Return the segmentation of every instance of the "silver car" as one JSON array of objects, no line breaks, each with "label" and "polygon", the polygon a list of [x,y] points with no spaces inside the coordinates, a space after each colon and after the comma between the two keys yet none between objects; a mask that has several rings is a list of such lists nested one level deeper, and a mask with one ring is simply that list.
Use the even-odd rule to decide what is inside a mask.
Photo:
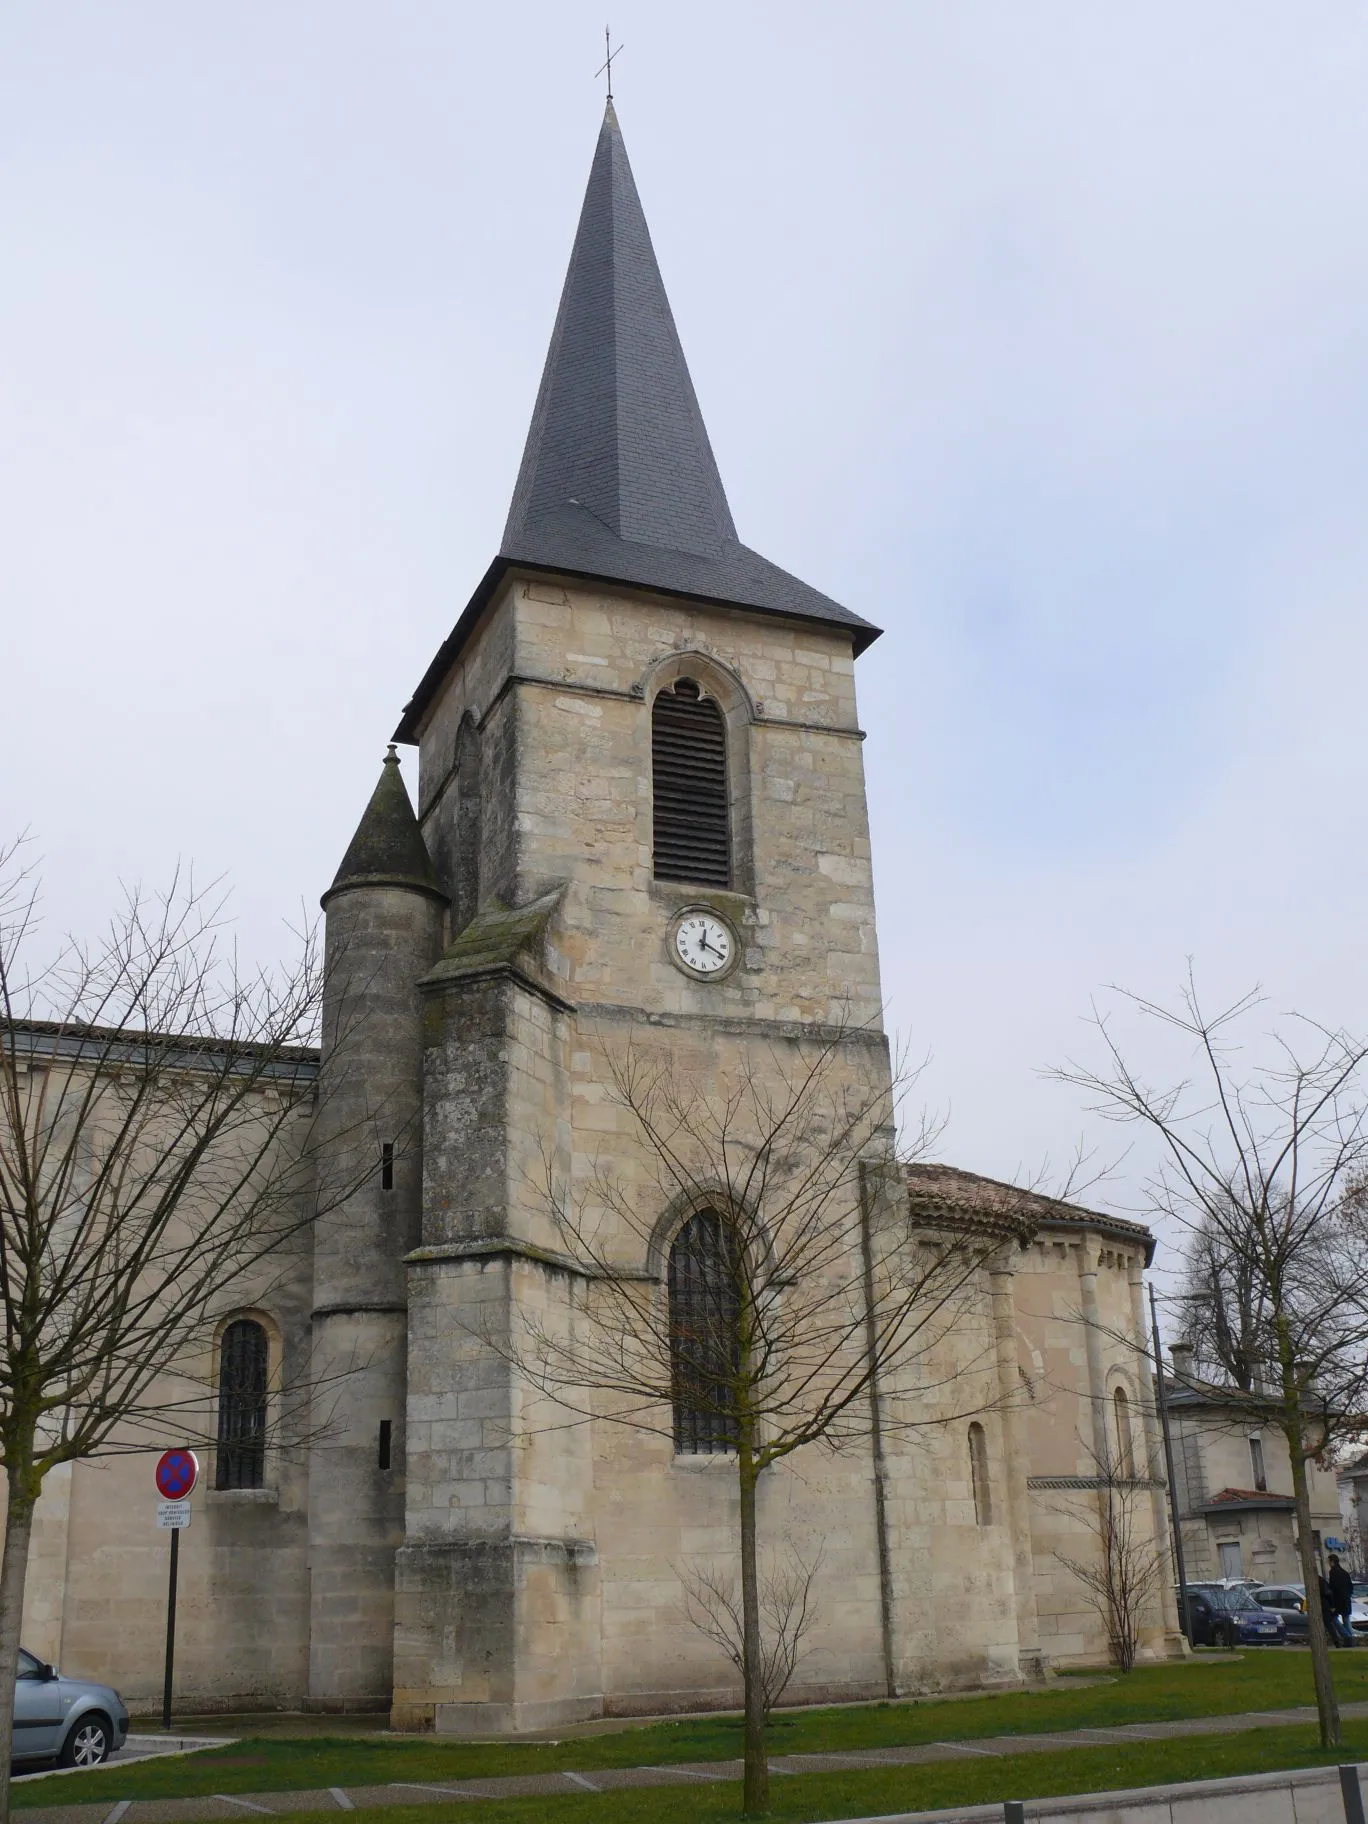
[{"label": "silver car", "polygon": [[13,1760],[16,1765],[44,1761],[71,1767],[94,1767],[125,1744],[129,1723],[128,1707],[111,1687],[62,1676],[57,1669],[20,1648],[14,1708]]}]

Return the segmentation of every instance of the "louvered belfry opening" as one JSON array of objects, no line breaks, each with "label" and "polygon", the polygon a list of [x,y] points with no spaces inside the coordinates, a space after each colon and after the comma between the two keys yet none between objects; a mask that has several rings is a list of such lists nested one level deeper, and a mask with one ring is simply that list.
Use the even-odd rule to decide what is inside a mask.
[{"label": "louvered belfry opening", "polygon": [[725,722],[717,702],[703,694],[696,681],[683,677],[655,697],[652,722],[654,878],[724,888],[731,886],[731,867]]},{"label": "louvered belfry opening", "polygon": [[246,1318],[230,1323],[222,1336],[220,1355],[217,1468],[216,1486],[221,1489],[254,1488],[263,1486],[268,1387],[268,1338],[262,1326]]},{"label": "louvered belfry opening", "polygon": [[714,1210],[701,1210],[685,1221],[671,1246],[668,1263],[668,1282],[675,1450],[681,1454],[710,1454],[736,1448],[737,1430],[729,1381],[737,1363],[739,1342],[739,1306],[733,1232]]}]

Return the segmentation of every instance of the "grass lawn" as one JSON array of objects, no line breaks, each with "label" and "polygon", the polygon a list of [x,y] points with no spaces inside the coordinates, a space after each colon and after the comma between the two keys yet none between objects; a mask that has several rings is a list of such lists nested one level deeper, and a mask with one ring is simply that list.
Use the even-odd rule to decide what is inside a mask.
[{"label": "grass lawn", "polygon": [[[860,1773],[773,1778],[771,1817],[779,1824],[992,1802],[1011,1797],[1026,1799],[1335,1763],[1339,1759],[1368,1759],[1368,1722],[1347,1725],[1343,1749],[1326,1755],[1316,1746],[1313,1727],[1281,1728],[1237,1737],[1138,1744],[1132,1748],[1083,1749],[970,1763],[957,1762]],[[460,1801],[458,1809],[433,1806],[390,1808],[357,1814],[380,1824],[434,1824],[435,1816],[456,1816],[473,1824],[717,1824],[740,1817],[740,1784],[711,1785],[486,1802]],[[293,1814],[300,1824],[317,1824],[317,1812]]]},{"label": "grass lawn", "polygon": [[[219,1750],[70,1778],[27,1781],[17,1788],[15,1803],[25,1807],[76,1802],[377,1785],[396,1780],[449,1783],[467,1778],[734,1758],[741,1753],[740,1719],[726,1717],[657,1723],[556,1743],[460,1743],[428,1737],[253,1737]],[[1271,1648],[1239,1656],[1205,1655],[1196,1663],[1145,1668],[1106,1683],[1075,1685],[1066,1677],[1043,1691],[915,1704],[887,1704],[779,1713],[770,1732],[774,1754],[902,1745],[1277,1708],[1313,1702],[1309,1654]],[[1152,1746],[1172,1770],[1136,1779],[1202,1777],[1204,1767],[1233,1752],[1244,1756],[1239,1766],[1266,1765],[1248,1757],[1287,1732],[1267,1731],[1236,1744],[1215,1739]],[[1342,1702],[1368,1700],[1367,1651],[1337,1656],[1333,1665]],[[896,1781],[898,1794],[918,1793],[947,1777],[974,1771],[959,1764],[854,1778]],[[1082,1750],[1114,1764],[1118,1750]],[[1299,1754],[1314,1734],[1293,1731]],[[696,1808],[708,1789],[693,1787],[690,1796]],[[902,1795],[893,1809],[922,1801]],[[665,1807],[668,1795],[661,1790],[651,1803]],[[1024,1765],[1044,1767],[1041,1757],[1031,1757]],[[1109,1773],[1099,1784],[1120,1784]]]}]

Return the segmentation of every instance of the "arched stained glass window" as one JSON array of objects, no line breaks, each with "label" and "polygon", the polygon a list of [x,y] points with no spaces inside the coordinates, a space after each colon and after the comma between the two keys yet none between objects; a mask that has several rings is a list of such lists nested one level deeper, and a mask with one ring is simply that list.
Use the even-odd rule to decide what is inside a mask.
[{"label": "arched stained glass window", "polygon": [[968,1438],[971,1479],[976,1524],[980,1526],[992,1525],[992,1510],[985,1431],[981,1423],[975,1422],[969,1426]]},{"label": "arched stained glass window", "polygon": [[220,1490],[263,1487],[268,1387],[269,1346],[266,1331],[259,1323],[245,1318],[232,1321],[224,1331],[220,1345],[216,1485]]},{"label": "arched stained glass window", "polygon": [[668,1259],[668,1282],[675,1448],[680,1454],[707,1454],[735,1448],[737,1433],[730,1382],[739,1358],[739,1302],[732,1232],[715,1211],[703,1209],[688,1219],[675,1237]]},{"label": "arched stained glass window", "polygon": [[690,678],[680,678],[673,687],[664,689],[655,697],[652,713],[653,820],[654,877],[659,879],[726,888],[731,885],[731,855],[726,730],[721,708]]}]

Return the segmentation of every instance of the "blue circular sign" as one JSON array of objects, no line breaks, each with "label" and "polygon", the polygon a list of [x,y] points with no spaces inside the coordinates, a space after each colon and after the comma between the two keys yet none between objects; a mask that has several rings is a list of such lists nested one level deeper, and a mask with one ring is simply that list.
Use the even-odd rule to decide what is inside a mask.
[{"label": "blue circular sign", "polygon": [[198,1461],[193,1452],[186,1449],[172,1449],[163,1453],[156,1466],[155,1481],[159,1493],[167,1500],[181,1500],[189,1496],[197,1482],[199,1471]]}]

